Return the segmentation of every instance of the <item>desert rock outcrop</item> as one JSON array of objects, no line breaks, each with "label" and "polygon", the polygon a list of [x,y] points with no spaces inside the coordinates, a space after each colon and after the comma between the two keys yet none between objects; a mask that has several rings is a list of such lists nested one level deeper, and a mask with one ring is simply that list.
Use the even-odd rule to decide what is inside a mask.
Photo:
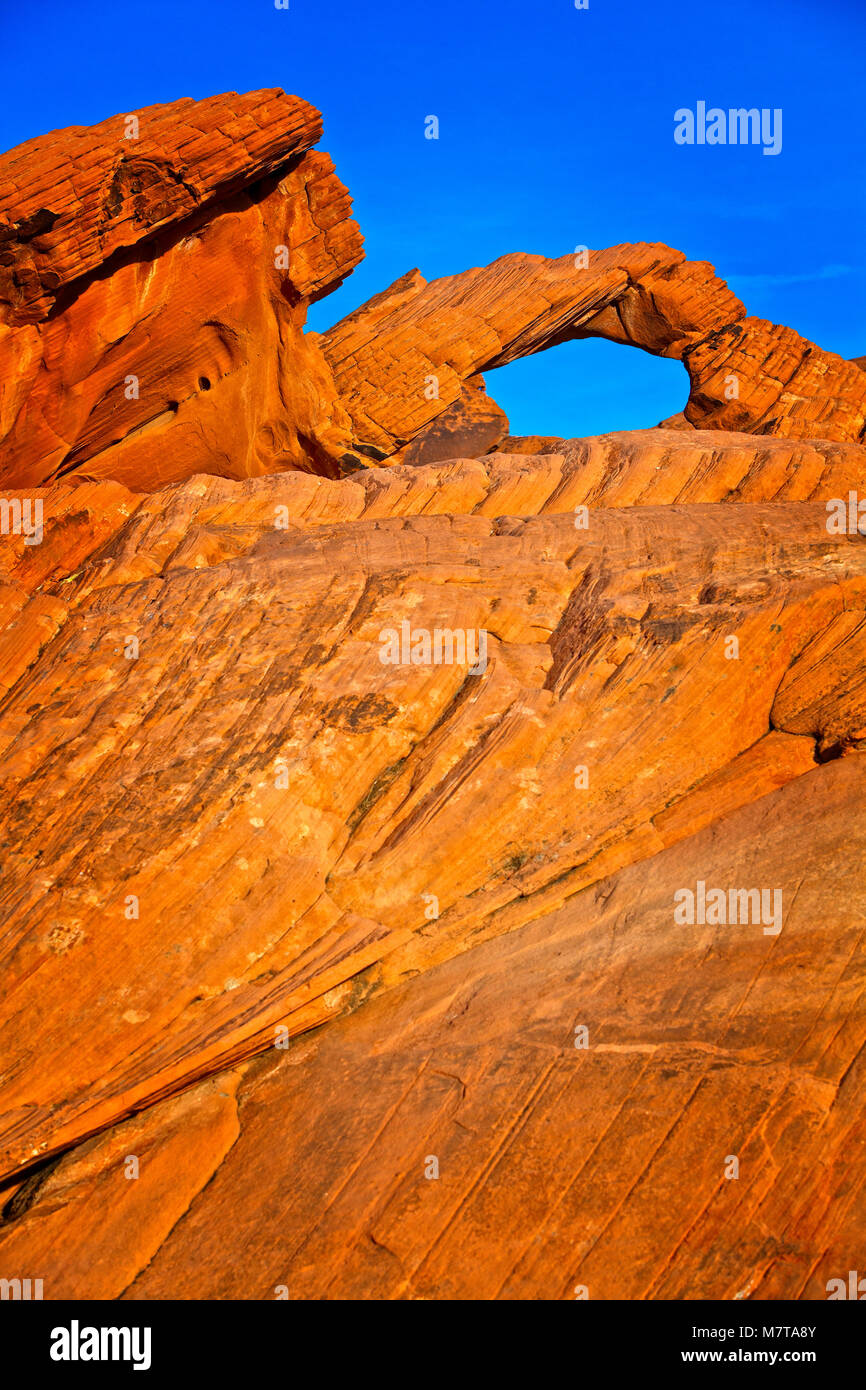
[{"label": "desert rock outcrop", "polygon": [[329,368],[303,327],[309,303],[334,289],[362,257],[361,233],[349,216],[350,200],[328,156],[311,148],[321,135],[321,117],[306,103],[276,90],[147,108],[103,123],[39,138],[0,158],[0,482],[18,489],[78,471],[150,488],[200,471],[239,477],[295,467],[336,475],[351,444],[348,418],[338,403]]},{"label": "desert rock outcrop", "polygon": [[[863,691],[855,676],[862,655],[866,552],[852,539],[828,535],[823,494],[844,490],[863,452],[833,445],[826,482],[823,455],[772,441],[782,460],[756,473],[747,505],[702,500],[731,492],[748,459],[720,450],[686,505],[625,506],[658,457],[641,445],[686,447],[692,480],[701,478],[690,436],[639,438],[634,476],[616,495],[598,497],[598,472],[560,456],[370,471],[340,483],[293,474],[241,483],[196,479],[111,511],[115,531],[66,578],[43,580],[29,598],[13,599],[6,664],[15,677],[2,708],[7,969],[0,1047],[13,1054],[21,1015],[32,1017],[29,1049],[6,1069],[0,1133],[6,1173],[77,1139],[223,1062],[266,1045],[275,1024],[305,1029],[356,995],[359,975],[417,970],[533,916],[695,827],[681,800],[733,806],[809,769],[829,750],[857,747],[866,733]],[[382,632],[412,629],[486,633],[485,661],[384,664]],[[824,630],[850,655],[827,663]],[[820,500],[772,502],[787,466],[786,493]],[[589,795],[575,790],[575,767],[587,767]],[[440,913],[431,931],[424,906],[431,893]],[[590,504],[588,528],[577,528],[575,510]],[[61,1017],[68,1047],[50,1047]],[[49,536],[55,504],[53,489],[44,499]],[[64,515],[76,510],[61,487],[57,502]],[[671,487],[682,489],[674,463],[665,469]]]},{"label": "desert rock outcrop", "polygon": [[[295,1298],[545,1298],[724,1299],[822,1298],[827,1277],[856,1266],[864,1213],[863,876],[866,725],[866,549],[859,526],[866,377],[860,367],[747,313],[711,268],[661,246],[628,246],[557,260],[518,255],[429,284],[414,270],[323,335],[304,333],[307,307],[353,269],[362,246],[311,106],[276,90],[147,109],[92,129],[47,135],[0,158],[0,840],[3,846],[0,1035],[0,1278],[38,1269],[49,1298],[272,1298],[281,1285]],[[569,339],[595,334],[684,361],[692,386],[682,414],[656,427],[580,439],[513,438],[480,373]],[[740,1182],[724,1181],[729,1154],[739,1155]]]},{"label": "desert rock outcrop", "polygon": [[395,453],[459,398],[464,383],[475,375],[572,339],[599,337],[683,361],[691,382],[682,420],[690,427],[859,442],[866,428],[866,392],[859,367],[802,339],[794,331],[752,317],[707,263],[692,261],[662,245],[625,245],[552,260],[525,254],[506,255],[490,265],[428,283],[414,270],[326,333],[321,342],[358,436],[387,454]]}]

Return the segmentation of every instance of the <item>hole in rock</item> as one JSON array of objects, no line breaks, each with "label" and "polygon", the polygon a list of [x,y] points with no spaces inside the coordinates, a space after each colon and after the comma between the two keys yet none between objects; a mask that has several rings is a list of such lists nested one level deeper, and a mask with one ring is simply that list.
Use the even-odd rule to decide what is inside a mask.
[{"label": "hole in rock", "polygon": [[207,391],[211,389],[211,381],[205,376],[200,376],[198,380],[198,385],[201,391]]},{"label": "hole in rock", "polygon": [[689,392],[689,377],[680,360],[657,357],[645,351],[596,337],[567,342],[483,374],[489,395],[502,407],[509,419],[511,436],[535,435],[568,438],[592,436],[613,431],[650,428],[685,409]]}]

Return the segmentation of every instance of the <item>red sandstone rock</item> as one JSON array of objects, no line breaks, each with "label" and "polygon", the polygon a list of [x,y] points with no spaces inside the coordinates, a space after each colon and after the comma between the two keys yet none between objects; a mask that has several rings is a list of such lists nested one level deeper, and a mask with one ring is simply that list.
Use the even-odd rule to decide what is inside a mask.
[{"label": "red sandstone rock", "polygon": [[475,375],[462,389],[460,396],[449,407],[423,428],[405,448],[390,458],[390,462],[416,465],[435,463],[457,457],[472,457],[485,454],[498,446],[502,448],[508,429],[508,421],[503,411],[486,393],[483,378]]},{"label": "red sandstone rock", "polygon": [[[863,953],[864,759],[856,756],[818,768],[654,856],[578,892],[553,912],[404,983],[340,1021],[160,1103],[73,1151],[18,1196],[17,1213],[0,1232],[0,1267],[45,1270],[45,1297],[271,1299],[286,1285],[292,1298],[573,1299],[578,1283],[595,1299],[824,1299],[827,1280],[858,1264],[866,1202],[863,1174],[852,1160],[866,1139],[863,1105]],[[700,879],[709,885],[771,882],[782,894],[784,929],[772,937],[759,924],[681,925],[673,921],[674,894]],[[725,1181],[726,1154],[739,1157],[739,1180]],[[129,1154],[140,1160],[136,1183],[124,1176]],[[580,1025],[587,1029],[587,1047],[574,1047]],[[435,1157],[439,1179],[426,1178]]]},{"label": "red sandstone rock", "polygon": [[[858,367],[801,339],[794,331],[747,317],[743,306],[706,262],[691,262],[665,246],[641,244],[588,252],[587,263],[571,255],[555,260],[520,254],[502,257],[490,265],[428,283],[414,270],[325,334],[321,342],[359,439],[394,454],[457,399],[464,383],[476,374],[571,339],[596,336],[684,360],[692,383],[684,418],[689,426],[788,436],[860,441],[866,429],[866,390]],[[431,380],[436,382],[438,397],[428,394]]]},{"label": "red sandstone rock", "polygon": [[[589,481],[556,455],[515,465],[503,456],[439,477],[425,468],[374,470],[339,484],[295,475],[239,483],[199,479],[145,500],[69,583],[49,579],[14,615],[7,641],[17,653],[21,631],[42,634],[0,709],[5,814],[6,1002],[0,1045],[10,1057],[3,1094],[3,1164],[9,1173],[116,1120],[125,1112],[265,1045],[278,1021],[299,1032],[356,998],[355,977],[372,966],[401,977],[548,910],[587,884],[664,845],[653,818],[705,785],[721,811],[778,784],[812,766],[812,747],[857,747],[865,717],[849,673],[861,631],[845,629],[851,652],[840,672],[810,655],[816,634],[859,609],[866,584],[866,557],[850,538],[828,535],[821,501],[590,511],[587,531],[574,526]],[[383,666],[381,632],[410,619],[415,628],[489,631],[489,669],[471,677],[463,665]],[[766,741],[745,779],[729,770],[773,728],[796,740],[802,760]],[[734,475],[723,454],[707,472],[728,492]],[[799,464],[810,494],[816,493],[818,453]],[[424,915],[424,893],[435,893],[441,914],[432,932]],[[699,438],[648,433],[651,450]],[[590,795],[575,794],[575,766],[590,768]],[[15,1047],[22,1015],[32,1019],[26,1056]],[[725,658],[730,636],[740,641],[740,659]],[[762,474],[776,496],[778,470]],[[706,740],[707,703],[716,713]]]},{"label": "red sandstone rock", "polygon": [[[0,445],[0,483],[21,489],[79,470],[148,489],[204,470],[240,478],[292,467],[337,475],[351,444],[349,423],[315,339],[302,331],[309,303],[334,289],[362,257],[360,233],[349,217],[350,201],[327,156],[309,149],[321,133],[320,117],[308,104],[277,90],[148,108],[138,113],[139,139],[124,139],[124,118],[39,138],[0,158]],[[73,169],[74,183],[57,184],[57,164]],[[32,230],[49,217],[50,231]]]},{"label": "red sandstone rock", "polygon": [[134,246],[157,229],[181,220],[280,168],[315,145],[322,131],[320,114],[306,102],[275,89],[241,95],[228,93],[197,102],[187,99],[114,116],[94,127],[72,127],[33,139],[4,154],[0,163],[0,217],[2,221],[0,299],[7,307],[7,322],[38,322],[56,302],[61,291],[107,261],[115,252]]},{"label": "red sandstone rock", "polygon": [[[865,466],[863,370],[745,312],[711,268],[660,246],[616,247],[576,263],[519,255],[429,285],[413,270],[323,336],[303,333],[307,308],[358,263],[361,242],[311,107],[276,90],[145,109],[132,154],[122,119],[33,141],[0,159],[0,830],[3,852],[0,1035],[0,1278],[39,1269],[47,1298],[271,1298],[284,1285],[294,1298],[572,1298],[579,1283],[595,1298],[823,1298],[827,1278],[857,1264],[865,1195],[855,1157],[863,1143],[862,803],[866,741],[866,554],[859,533],[828,530],[828,503],[858,494]],[[596,334],[684,360],[692,383],[685,412],[652,429],[574,440],[512,436],[478,373],[566,339]],[[677,895],[699,883],[782,894],[778,914],[720,926],[676,918]],[[389,661],[406,626],[419,660]],[[739,1155],[740,1181],[725,1182],[725,1154]]]}]

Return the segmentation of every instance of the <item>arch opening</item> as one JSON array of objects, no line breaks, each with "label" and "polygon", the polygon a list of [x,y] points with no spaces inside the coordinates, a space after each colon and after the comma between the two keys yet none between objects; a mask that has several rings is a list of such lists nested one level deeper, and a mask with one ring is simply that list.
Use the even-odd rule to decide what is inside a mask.
[{"label": "arch opening", "polygon": [[488,393],[508,415],[511,436],[589,437],[614,431],[650,428],[683,411],[689,396],[689,376],[681,360],[656,356],[642,349],[595,337],[570,341],[483,373]]}]

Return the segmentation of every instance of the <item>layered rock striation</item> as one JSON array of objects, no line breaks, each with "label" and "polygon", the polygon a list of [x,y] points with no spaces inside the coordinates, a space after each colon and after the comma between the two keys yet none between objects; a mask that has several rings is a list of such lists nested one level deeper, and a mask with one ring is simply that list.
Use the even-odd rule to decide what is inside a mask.
[{"label": "layered rock striation", "polygon": [[[0,1278],[38,1271],[51,1298],[456,1298],[824,1298],[827,1280],[856,1266],[866,1198],[856,1155],[866,1141],[862,932],[866,689],[866,548],[859,528],[866,374],[787,330],[752,320],[711,268],[654,245],[589,253],[587,264],[517,256],[428,285],[413,271],[323,336],[303,332],[308,304],[334,287],[361,257],[360,237],[307,103],[270,91],[151,108],[92,129],[45,136],[0,159],[0,358],[3,362],[0,570],[0,970]],[[512,438],[479,373],[570,338],[594,334],[683,360],[693,387],[681,420],[587,439]]]},{"label": "layered rock striation", "polygon": [[684,362],[691,384],[681,423],[696,428],[860,442],[866,429],[864,382],[858,366],[811,344],[789,329],[747,316],[745,308],[706,262],[691,262],[663,245],[626,245],[552,260],[525,254],[505,256],[490,265],[428,283],[414,270],[328,332],[322,344],[358,436],[390,456],[426,430],[459,400],[465,382],[478,374],[570,340],[598,336]]}]

